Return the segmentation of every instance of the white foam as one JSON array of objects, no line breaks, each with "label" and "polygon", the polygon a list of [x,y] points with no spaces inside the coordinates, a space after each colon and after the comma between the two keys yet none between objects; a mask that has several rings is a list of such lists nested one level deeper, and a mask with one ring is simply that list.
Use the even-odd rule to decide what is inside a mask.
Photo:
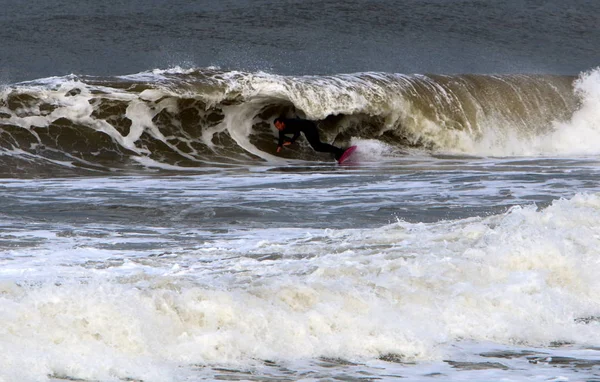
[{"label": "white foam", "polygon": [[[290,362],[323,356],[353,360],[370,360],[389,353],[402,355],[405,360],[436,361],[456,356],[453,343],[459,339],[508,345],[516,343],[546,346],[553,341],[572,342],[580,346],[597,344],[600,339],[600,326],[574,320],[600,315],[600,265],[597,260],[600,243],[600,195],[579,195],[569,200],[560,200],[541,212],[532,207],[514,208],[504,215],[430,224],[400,222],[376,229],[356,230],[313,230],[291,229],[253,230],[239,236],[213,240],[168,261],[157,260],[129,261],[108,268],[80,269],[76,262],[68,266],[45,262],[29,266],[41,268],[49,277],[30,286],[16,274],[5,280],[0,307],[0,347],[7,356],[0,359],[0,375],[6,379],[59,374],[81,379],[138,378],[150,381],[173,380],[174,365],[229,363],[247,365],[261,359]],[[271,260],[255,260],[262,254],[278,254]],[[65,253],[63,260],[79,258],[76,252]],[[61,260],[60,247],[52,256]]]},{"label": "white foam", "polygon": [[350,144],[351,145],[356,145],[357,147],[353,157],[356,162],[364,164],[369,161],[378,162],[390,158],[397,158],[406,154],[409,151],[401,151],[396,147],[374,139],[364,139],[352,138]]},{"label": "white foam", "polygon": [[582,74],[575,83],[575,93],[581,101],[578,109],[573,115],[569,121],[562,122],[560,121],[555,122],[551,133],[546,136],[542,137],[538,143],[539,150],[545,153],[567,155],[595,155],[600,154],[600,67]]},{"label": "white foam", "polygon": [[579,107],[567,121],[556,120],[547,129],[546,133],[523,132],[516,126],[507,125],[502,119],[491,118],[482,126],[480,137],[462,133],[456,133],[457,143],[449,146],[451,151],[479,155],[508,156],[584,156],[600,154],[600,67],[581,74],[574,84],[574,94],[579,100]]}]

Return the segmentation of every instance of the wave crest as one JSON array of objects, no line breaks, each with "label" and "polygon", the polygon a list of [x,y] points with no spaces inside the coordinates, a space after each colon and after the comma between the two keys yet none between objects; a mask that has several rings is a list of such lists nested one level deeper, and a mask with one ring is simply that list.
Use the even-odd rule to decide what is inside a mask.
[{"label": "wave crest", "polygon": [[[118,77],[56,77],[12,85],[3,89],[0,96],[0,145],[3,149],[1,159],[13,167],[17,161],[31,168],[48,166],[103,171],[107,169],[140,168],[140,162],[186,168],[288,159],[315,160],[331,160],[326,156],[315,153],[304,143],[276,157],[272,121],[278,115],[296,116],[317,121],[324,140],[346,146],[353,140],[375,140],[399,149],[409,147],[438,152],[478,155],[533,155],[556,154],[562,148],[542,140],[560,130],[568,135],[566,126],[582,124],[594,130],[599,130],[593,121],[600,92],[600,75],[597,69],[579,77],[540,75],[411,75],[380,73],[363,73],[328,76],[281,76],[265,73],[248,73],[207,68],[159,70]],[[571,147],[570,154],[577,153],[577,147]]]}]

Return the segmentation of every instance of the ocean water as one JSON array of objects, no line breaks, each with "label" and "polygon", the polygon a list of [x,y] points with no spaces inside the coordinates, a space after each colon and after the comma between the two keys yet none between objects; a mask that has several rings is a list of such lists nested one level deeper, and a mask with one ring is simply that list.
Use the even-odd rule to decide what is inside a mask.
[{"label": "ocean water", "polygon": [[[600,381],[600,3],[593,1],[273,1],[50,1],[29,3],[0,0],[0,304],[0,381],[347,381]],[[277,154],[273,119],[281,115],[315,120],[323,140],[339,146],[359,146],[351,161],[340,166],[327,154],[315,153],[303,138]]]}]

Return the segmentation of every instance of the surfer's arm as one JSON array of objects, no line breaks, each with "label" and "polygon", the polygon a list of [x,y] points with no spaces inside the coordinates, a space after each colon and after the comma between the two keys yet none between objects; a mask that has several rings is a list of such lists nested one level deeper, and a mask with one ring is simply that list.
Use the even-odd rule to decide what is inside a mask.
[{"label": "surfer's arm", "polygon": [[299,134],[299,132],[294,134],[294,138],[292,138],[292,141],[285,141],[285,135],[284,131],[279,131],[279,136],[278,141],[277,152],[280,152],[282,147],[283,146],[287,146],[291,144],[297,137]]},{"label": "surfer's arm", "polygon": [[293,144],[296,141],[300,134],[300,131],[296,131],[298,132],[295,132],[293,136],[289,142],[289,144]]},{"label": "surfer's arm", "polygon": [[287,145],[286,146],[290,144],[289,142],[284,142],[285,138],[285,134],[283,131],[279,131],[279,135],[277,148],[277,152],[280,152],[282,148],[283,145]]}]

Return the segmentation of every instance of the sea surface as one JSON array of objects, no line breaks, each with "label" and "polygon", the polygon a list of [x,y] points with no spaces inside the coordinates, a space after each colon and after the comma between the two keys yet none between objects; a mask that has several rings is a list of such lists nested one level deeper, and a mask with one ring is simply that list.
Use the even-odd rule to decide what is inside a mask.
[{"label": "sea surface", "polygon": [[[0,1],[0,381],[137,381],[152,382],[222,380],[245,381],[600,381],[600,1],[383,0],[311,1],[272,0],[236,1],[19,1]],[[341,147],[359,146],[349,162],[339,166],[329,154],[315,153],[303,138],[276,154],[276,132],[272,122],[278,115],[315,120],[322,140]]]}]

